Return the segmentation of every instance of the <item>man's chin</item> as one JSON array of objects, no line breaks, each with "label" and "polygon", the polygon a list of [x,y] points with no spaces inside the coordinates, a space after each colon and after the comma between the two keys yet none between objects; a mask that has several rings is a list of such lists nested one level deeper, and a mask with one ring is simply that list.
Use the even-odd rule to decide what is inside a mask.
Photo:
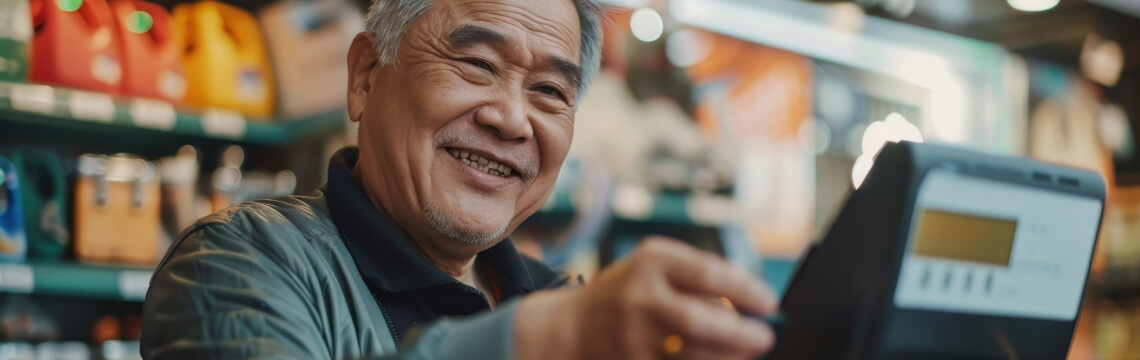
[{"label": "man's chin", "polygon": [[506,233],[510,224],[506,222],[498,226],[466,226],[446,216],[435,206],[429,206],[424,207],[424,215],[429,225],[441,234],[458,242],[467,245],[485,245],[492,244],[506,237]]}]

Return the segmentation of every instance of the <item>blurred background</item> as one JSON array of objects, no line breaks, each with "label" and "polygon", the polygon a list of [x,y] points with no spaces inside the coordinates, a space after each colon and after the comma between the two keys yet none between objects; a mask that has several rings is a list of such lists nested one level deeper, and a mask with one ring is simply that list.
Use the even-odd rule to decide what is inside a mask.
[{"label": "blurred background", "polygon": [[[823,234],[847,195],[860,184],[881,144],[899,139],[953,144],[990,153],[1029,157],[1100,171],[1110,184],[1108,206],[1071,359],[1140,359],[1140,160],[1135,155],[1135,119],[1140,119],[1140,7],[1135,0],[611,0],[604,35],[604,64],[578,113],[574,143],[551,199],[511,237],[521,249],[571,273],[588,277],[629,251],[645,234],[673,235],[746,266],[783,291],[802,252]],[[324,182],[328,157],[356,137],[344,111],[347,47],[362,26],[367,0],[229,0],[221,2],[186,0],[0,0],[0,359],[137,359],[141,308],[151,271],[179,232],[200,217],[239,201],[310,192]]]}]

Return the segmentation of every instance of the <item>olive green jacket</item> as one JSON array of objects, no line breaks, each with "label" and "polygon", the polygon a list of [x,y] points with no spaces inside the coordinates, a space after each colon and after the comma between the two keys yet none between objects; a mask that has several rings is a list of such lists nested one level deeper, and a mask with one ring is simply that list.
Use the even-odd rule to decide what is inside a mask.
[{"label": "olive green jacket", "polygon": [[322,189],[311,195],[243,203],[204,218],[180,235],[153,275],[144,306],[141,352],[144,359],[366,359],[378,358],[443,359],[457,358],[512,359],[512,320],[517,301],[503,303],[495,310],[460,319],[442,320],[420,331],[416,338],[406,340],[399,354],[383,315],[331,218]]}]

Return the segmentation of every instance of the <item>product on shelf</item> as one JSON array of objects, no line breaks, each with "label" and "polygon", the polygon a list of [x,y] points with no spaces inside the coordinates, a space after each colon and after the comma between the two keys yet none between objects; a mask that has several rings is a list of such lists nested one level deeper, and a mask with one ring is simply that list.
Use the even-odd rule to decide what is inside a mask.
[{"label": "product on shelf", "polygon": [[194,147],[187,145],[182,147],[175,156],[166,157],[159,160],[159,171],[161,175],[162,193],[162,212],[163,226],[168,237],[172,239],[200,218],[209,214],[212,208],[208,200],[197,191],[197,185],[199,177],[199,169],[198,152]]},{"label": "product on shelf", "polygon": [[112,0],[109,5],[115,16],[117,34],[122,42],[122,61],[124,70],[122,88],[124,94],[143,97],[162,99],[180,103],[186,94],[187,86],[181,60],[183,48],[182,38],[176,35],[170,14],[162,6],[150,2],[135,0]]},{"label": "product on shelf", "polygon": [[0,81],[13,82],[22,82],[26,81],[32,31],[31,19],[27,0],[0,0]]},{"label": "product on shelf", "polygon": [[28,256],[34,258],[60,258],[70,239],[70,233],[67,219],[68,199],[66,176],[59,158],[50,152],[26,148],[13,148],[2,152],[12,163],[20,179],[20,191],[28,249]]},{"label": "product on shelf", "polygon": [[279,108],[281,114],[293,118],[313,115],[344,108],[348,72],[346,59],[349,47],[354,36],[363,30],[363,16],[354,4],[342,0],[332,0],[319,2],[283,1],[268,6],[259,12],[259,18],[275,65]]},{"label": "product on shelf", "polygon": [[267,117],[273,114],[275,90],[272,71],[259,27],[254,17],[242,9],[215,1],[202,1],[177,5],[173,11],[174,24],[182,35],[185,46],[184,64],[188,81],[188,90],[185,102],[190,105],[231,109],[253,117]]},{"label": "product on shelf", "polygon": [[241,171],[241,166],[244,161],[244,151],[238,146],[230,146],[223,153],[222,166],[215,170],[212,176],[211,183],[212,188],[211,201],[214,211],[219,211],[227,207],[240,202],[291,195],[296,187],[297,180],[295,174],[287,169],[275,173],[264,171]]},{"label": "product on shelf", "polygon": [[91,261],[147,264],[157,262],[160,231],[160,190],[155,167],[152,163],[129,155],[114,155],[110,156],[86,154],[80,157],[78,165],[79,174],[75,190],[74,237],[76,258]]},{"label": "product on shelf", "polygon": [[110,93],[119,93],[122,78],[121,45],[114,33],[115,22],[106,0],[31,0],[30,5],[34,30],[29,81]]},{"label": "product on shelf", "polygon": [[[35,299],[27,295],[7,294],[0,298],[3,302],[0,307],[0,341],[22,341],[33,342],[56,341],[60,339],[61,334],[59,323],[52,317],[52,313],[42,309]],[[0,353],[5,352],[0,348]]]},{"label": "product on shelf", "polygon": [[19,177],[13,164],[0,155],[0,262],[22,262],[26,257],[27,241],[24,226],[23,210],[19,188]]}]

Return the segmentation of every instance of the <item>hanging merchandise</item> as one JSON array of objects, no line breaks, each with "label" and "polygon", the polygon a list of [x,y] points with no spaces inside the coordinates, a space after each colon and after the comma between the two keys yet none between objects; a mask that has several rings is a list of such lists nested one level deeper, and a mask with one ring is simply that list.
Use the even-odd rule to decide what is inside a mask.
[{"label": "hanging merchandise", "polygon": [[122,90],[124,94],[143,97],[162,99],[179,103],[186,95],[186,81],[181,62],[182,38],[176,35],[169,13],[161,6],[153,3],[135,0],[114,0],[109,4],[117,22],[116,30],[122,42],[124,76]]},{"label": "hanging merchandise", "polygon": [[122,77],[120,42],[114,34],[114,20],[106,0],[31,0],[32,22],[35,30],[32,45],[32,59],[29,81],[110,93],[119,93]]},{"label": "hanging merchandise", "polygon": [[161,228],[159,201],[160,191],[154,164],[133,156],[122,154],[109,156],[87,154],[80,157],[78,165],[79,175],[75,191],[75,229],[75,252],[78,259],[91,261],[131,263],[142,264],[153,263],[157,260],[158,244]]},{"label": "hanging merchandise", "polygon": [[215,1],[202,1],[176,6],[173,11],[174,25],[182,35],[185,48],[184,57],[188,89],[185,103],[196,106],[225,108],[239,111],[253,117],[268,117],[274,113],[274,84],[270,64],[259,28],[253,16],[242,9]]},{"label": "hanging merchandise", "polygon": [[25,259],[27,246],[26,233],[24,227],[23,211],[19,187],[20,186],[18,174],[13,164],[4,157],[0,157],[0,262],[21,262]]},{"label": "hanging merchandise", "polygon": [[274,64],[278,86],[278,101],[281,114],[292,118],[314,115],[346,107],[344,91],[347,87],[347,64],[345,60],[353,37],[363,30],[363,16],[354,4],[341,0],[317,2],[285,1],[267,6],[258,14]]},{"label": "hanging merchandise", "polygon": [[29,256],[35,258],[60,258],[70,238],[67,218],[68,201],[66,177],[60,159],[55,155],[45,151],[24,148],[8,149],[2,153],[12,162],[21,181],[20,191],[28,243]]},{"label": "hanging merchandise", "polygon": [[30,42],[32,38],[32,28],[27,0],[0,0],[0,81],[13,82],[25,82],[27,78],[27,71],[29,56]]},{"label": "hanging merchandise", "polygon": [[233,145],[224,149],[221,161],[222,165],[214,171],[211,180],[211,191],[210,198],[212,205],[212,211],[216,212],[237,203],[247,201],[285,196],[292,194],[296,188],[297,178],[292,171],[284,170],[273,173],[266,171],[245,171],[241,169],[245,156],[244,151],[240,146]]},{"label": "hanging merchandise", "polygon": [[158,162],[158,170],[161,176],[162,200],[162,221],[167,236],[171,239],[176,238],[182,230],[190,226],[199,219],[209,214],[212,208],[209,199],[198,193],[197,188],[200,164],[198,158],[198,151],[192,146],[186,145],[181,147],[176,155],[162,158]]}]

